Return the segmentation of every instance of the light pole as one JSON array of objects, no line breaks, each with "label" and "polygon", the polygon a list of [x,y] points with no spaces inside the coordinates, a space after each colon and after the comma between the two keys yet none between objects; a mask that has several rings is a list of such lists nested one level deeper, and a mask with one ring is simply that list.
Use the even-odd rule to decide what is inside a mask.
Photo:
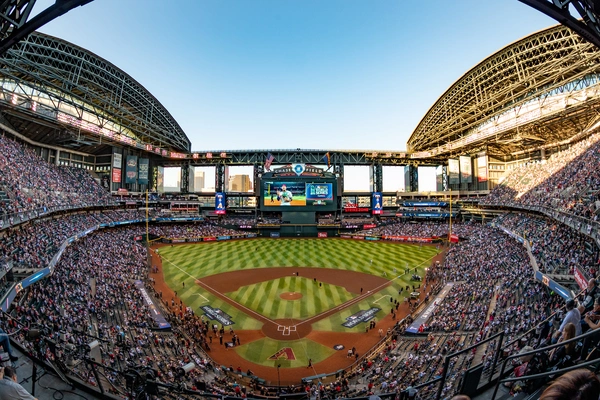
[{"label": "light pole", "polygon": [[280,375],[280,370],[281,364],[278,364],[277,367],[278,383],[278,396],[281,392]]}]

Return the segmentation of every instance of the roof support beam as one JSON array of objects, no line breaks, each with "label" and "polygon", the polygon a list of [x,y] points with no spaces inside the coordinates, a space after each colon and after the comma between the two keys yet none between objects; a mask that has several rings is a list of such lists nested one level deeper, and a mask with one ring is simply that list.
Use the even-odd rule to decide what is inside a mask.
[{"label": "roof support beam", "polygon": [[0,33],[3,37],[0,41],[0,56],[4,54],[7,50],[31,33],[56,18],[66,13],[72,9],[89,3],[94,0],[55,0],[55,3],[44,10],[31,19],[27,20],[36,1],[37,0],[6,0],[0,4],[1,7],[0,12]]},{"label": "roof support beam", "polygon": [[[600,49],[600,1],[596,0],[518,0],[521,2],[549,16],[574,31],[587,41],[593,44]],[[570,8],[571,4],[579,15],[581,19],[572,15]]]}]

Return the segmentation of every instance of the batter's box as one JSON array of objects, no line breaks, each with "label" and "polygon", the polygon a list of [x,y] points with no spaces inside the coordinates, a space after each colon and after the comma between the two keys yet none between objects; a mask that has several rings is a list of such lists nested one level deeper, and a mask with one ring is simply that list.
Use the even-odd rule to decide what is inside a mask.
[{"label": "batter's box", "polygon": [[280,325],[277,327],[277,331],[282,333],[283,336],[288,336],[292,333],[290,332],[296,332],[296,326],[284,326]]}]

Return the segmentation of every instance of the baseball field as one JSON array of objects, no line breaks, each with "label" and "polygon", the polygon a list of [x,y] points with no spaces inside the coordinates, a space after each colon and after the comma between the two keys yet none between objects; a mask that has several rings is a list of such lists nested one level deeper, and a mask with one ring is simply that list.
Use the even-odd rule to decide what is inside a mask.
[{"label": "baseball field", "polygon": [[[421,283],[410,278],[415,273],[422,276],[441,250],[437,246],[338,239],[257,239],[165,246],[156,248],[161,264],[160,276],[169,292],[184,304],[225,331],[223,336],[211,333],[211,357],[224,365],[241,366],[245,372],[248,368],[259,376],[276,367],[287,368],[285,377],[309,376],[314,374],[331,372],[350,364],[353,360],[347,358],[347,349],[355,347],[361,354],[379,339],[379,328],[387,328],[407,313],[406,299]],[[232,343],[234,333],[240,342]],[[367,330],[373,322],[376,329]]]}]

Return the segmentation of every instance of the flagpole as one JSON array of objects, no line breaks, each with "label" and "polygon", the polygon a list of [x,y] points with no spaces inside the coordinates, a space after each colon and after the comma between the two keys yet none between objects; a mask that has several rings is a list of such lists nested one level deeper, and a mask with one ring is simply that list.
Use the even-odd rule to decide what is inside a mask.
[{"label": "flagpole", "polygon": [[452,233],[452,195],[450,190],[450,209],[449,228],[449,238],[448,236],[449,243],[451,243]]}]

